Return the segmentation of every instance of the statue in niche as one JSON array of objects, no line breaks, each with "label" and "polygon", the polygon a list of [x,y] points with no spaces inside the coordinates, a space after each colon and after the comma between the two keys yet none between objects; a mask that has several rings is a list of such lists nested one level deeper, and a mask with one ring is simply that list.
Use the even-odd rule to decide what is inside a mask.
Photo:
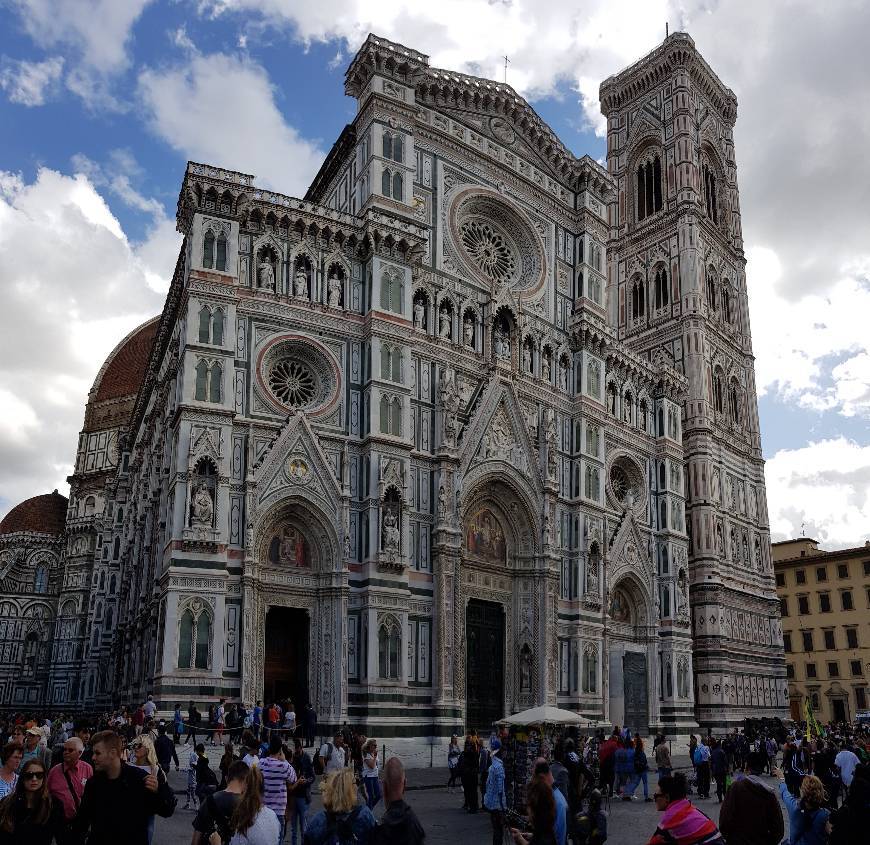
[{"label": "statue in niche", "polygon": [[465,346],[469,348],[474,348],[474,321],[468,316],[466,316],[463,322],[463,338]]},{"label": "statue in niche", "polygon": [[264,253],[258,267],[258,286],[263,289],[270,291],[275,291],[275,278],[274,269],[272,263],[269,259],[268,254]]},{"label": "statue in niche", "polygon": [[455,446],[458,432],[458,414],[460,402],[459,395],[455,382],[455,373],[451,370],[446,368],[441,371],[441,380],[439,392],[439,396],[443,412],[444,436],[444,444],[450,447]]},{"label": "statue in niche", "polygon": [[759,572],[763,571],[763,564],[760,539],[756,536],[754,543],[754,560],[756,568]]},{"label": "statue in niche", "polygon": [[214,506],[211,492],[204,481],[200,481],[196,489],[192,499],[191,510],[191,524],[194,526],[207,527],[211,527],[213,522]]},{"label": "statue in niche", "polygon": [[329,308],[340,308],[341,295],[342,291],[342,286],[341,279],[334,274],[329,277],[327,284],[327,295]]},{"label": "statue in niche", "polygon": [[608,386],[607,393],[608,413],[615,416],[616,412],[616,391]]},{"label": "statue in niche", "polygon": [[496,357],[503,360],[510,360],[511,352],[510,336],[504,325],[500,324],[496,326],[495,337],[495,345]]},{"label": "statue in niche", "polygon": [[349,534],[345,534],[344,541],[344,556],[345,560],[350,560],[351,556],[351,542]]},{"label": "statue in niche", "polygon": [[395,511],[392,507],[387,506],[383,519],[383,551],[390,553],[398,553],[399,549],[400,536],[400,532],[398,524],[398,517]]},{"label": "statue in niche", "polygon": [[557,430],[555,414],[553,408],[548,408],[545,413],[545,434],[547,449],[548,472],[550,477],[555,477],[557,466]]},{"label": "statue in niche", "polygon": [[552,367],[550,355],[546,354],[543,356],[542,367],[542,379],[549,384],[552,378]]},{"label": "statue in niche", "polygon": [[749,550],[748,537],[744,534],[742,541],[743,560],[744,564],[747,568],[750,566]]},{"label": "statue in niche", "polygon": [[563,359],[559,365],[559,388],[562,390],[567,392],[568,388],[568,363]]},{"label": "statue in niche", "polygon": [[593,595],[598,593],[598,568],[597,559],[595,555],[590,554],[587,563],[586,592]]},{"label": "statue in niche", "polygon": [[425,307],[420,299],[414,301],[413,312],[413,320],[414,328],[419,329],[423,329],[424,325]]},{"label": "statue in niche", "polygon": [[630,400],[626,397],[623,402],[623,421],[627,423],[631,423],[631,405]]},{"label": "statue in niche", "polygon": [[711,482],[711,492],[713,501],[718,503],[720,499],[720,472],[718,468],[713,470]]},{"label": "statue in niche", "polygon": [[445,308],[440,310],[439,321],[439,336],[443,339],[449,340],[451,336],[451,319],[449,310]]},{"label": "statue in niche", "polygon": [[443,518],[446,516],[447,506],[447,496],[445,487],[442,483],[439,488],[438,499],[438,514],[439,518]]},{"label": "statue in niche", "polygon": [[524,344],[523,347],[523,368],[525,372],[532,372],[532,360],[531,351],[528,345]]},{"label": "statue in niche", "polygon": [[686,618],[688,615],[688,585],[685,572],[681,570],[678,579],[676,594],[675,598],[677,614],[678,618]]},{"label": "statue in niche", "polygon": [[724,539],[723,530],[721,522],[717,522],[716,527],[716,550],[718,555],[721,559],[725,559]]},{"label": "statue in niche", "polygon": [[520,692],[531,692],[532,662],[532,655],[528,645],[524,645],[520,654]]},{"label": "statue in niche", "polygon": [[304,269],[299,268],[294,275],[294,297],[300,300],[307,301],[308,299],[308,282],[307,275]]}]

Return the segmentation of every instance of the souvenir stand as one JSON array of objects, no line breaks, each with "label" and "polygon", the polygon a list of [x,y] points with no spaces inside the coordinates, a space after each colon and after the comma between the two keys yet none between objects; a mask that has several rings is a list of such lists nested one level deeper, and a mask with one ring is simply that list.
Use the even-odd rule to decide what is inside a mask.
[{"label": "souvenir stand", "polygon": [[531,778],[535,761],[539,756],[551,761],[553,750],[566,734],[569,728],[583,728],[592,725],[588,720],[576,713],[550,706],[540,706],[505,718],[497,724],[508,728],[509,736],[504,757],[508,804],[511,809],[521,813],[525,808],[527,786]]}]

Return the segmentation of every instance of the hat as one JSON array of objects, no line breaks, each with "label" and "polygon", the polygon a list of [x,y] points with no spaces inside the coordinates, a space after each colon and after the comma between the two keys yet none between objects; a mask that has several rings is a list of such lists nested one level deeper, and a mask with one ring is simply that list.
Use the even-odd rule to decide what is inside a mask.
[{"label": "hat", "polygon": [[501,741],[497,738],[493,738],[490,742],[490,747],[491,751],[496,752],[501,749]]},{"label": "hat", "polygon": [[42,737],[44,732],[38,727],[34,726],[29,728],[26,732],[28,734],[37,736]]}]

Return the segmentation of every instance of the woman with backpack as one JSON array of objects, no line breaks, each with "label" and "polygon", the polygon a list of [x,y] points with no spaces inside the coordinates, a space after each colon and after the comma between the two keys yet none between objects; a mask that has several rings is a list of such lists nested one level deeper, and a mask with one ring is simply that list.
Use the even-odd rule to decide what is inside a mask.
[{"label": "woman with backpack", "polygon": [[644,800],[649,803],[652,799],[649,796],[648,781],[648,769],[649,769],[647,756],[644,750],[644,744],[642,738],[637,734],[634,739],[634,751],[633,764],[634,772],[623,794],[623,801],[633,800],[635,791],[640,783],[643,783]]},{"label": "woman with backpack", "polygon": [[367,845],[371,832],[376,827],[376,821],[368,807],[358,802],[358,793],[352,768],[345,767],[327,776],[321,786],[324,809],[313,816],[307,823],[305,835],[303,841],[304,845]]}]

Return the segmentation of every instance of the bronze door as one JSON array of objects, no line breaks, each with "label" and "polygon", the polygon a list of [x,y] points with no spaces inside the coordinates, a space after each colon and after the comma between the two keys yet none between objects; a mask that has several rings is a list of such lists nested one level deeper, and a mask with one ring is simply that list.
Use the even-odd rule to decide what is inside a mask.
[{"label": "bronze door", "polygon": [[625,652],[623,659],[624,699],[625,726],[644,735],[648,728],[648,695],[646,661],[646,654],[631,652]]},{"label": "bronze door", "polygon": [[485,737],[493,724],[504,716],[504,647],[505,627],[503,606],[496,603],[473,600],[468,603],[466,615],[466,644],[467,648],[466,677],[467,729],[476,729]]}]

